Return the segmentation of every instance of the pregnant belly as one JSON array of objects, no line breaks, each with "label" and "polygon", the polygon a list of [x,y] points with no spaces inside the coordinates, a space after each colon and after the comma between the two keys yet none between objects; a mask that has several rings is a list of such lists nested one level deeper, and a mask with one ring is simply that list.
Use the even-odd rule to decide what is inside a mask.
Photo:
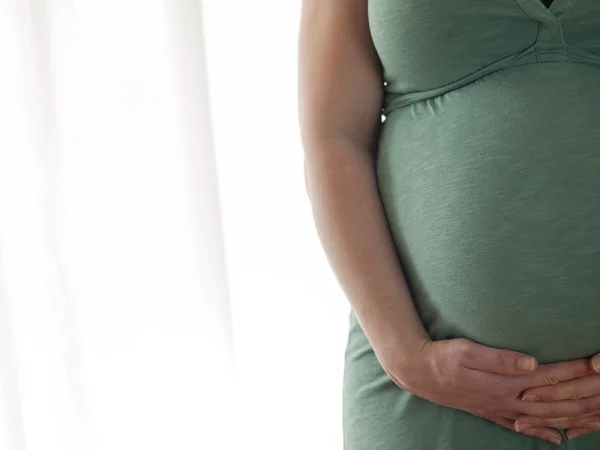
[{"label": "pregnant belly", "polygon": [[529,352],[544,363],[586,357],[600,351],[600,89],[598,83],[600,68],[566,63],[533,64],[502,71],[441,97],[391,112],[382,129],[378,165],[379,186],[386,214],[414,299],[425,326],[434,339],[466,337],[486,345]]}]

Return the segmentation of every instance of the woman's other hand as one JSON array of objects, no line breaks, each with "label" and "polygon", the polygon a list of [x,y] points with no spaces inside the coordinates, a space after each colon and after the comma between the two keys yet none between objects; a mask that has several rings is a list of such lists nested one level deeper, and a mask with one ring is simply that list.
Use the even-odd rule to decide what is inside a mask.
[{"label": "woman's other hand", "polygon": [[[563,362],[539,367],[535,359],[521,353],[487,347],[466,339],[452,339],[439,341],[427,341],[407,360],[394,360],[392,352],[384,353],[389,357],[380,359],[383,368],[400,387],[412,393],[437,404],[461,410],[491,421],[514,431],[515,420],[522,415],[541,418],[554,418],[580,416],[600,412],[600,397],[554,402],[526,402],[521,400],[521,393],[529,388],[572,380],[589,375],[589,367],[586,360]],[[558,444],[562,439],[560,433],[553,428],[533,427],[521,432]]]},{"label": "woman's other hand", "polygon": [[[528,389],[522,393],[522,401],[539,402],[551,402],[567,400],[576,400],[600,396],[600,353],[589,361],[589,372],[586,376],[546,386]],[[520,431],[533,428],[558,428],[567,429],[566,436],[570,439],[600,431],[600,415],[595,413],[580,416],[555,418],[546,418],[523,416],[515,420],[515,430]]]}]

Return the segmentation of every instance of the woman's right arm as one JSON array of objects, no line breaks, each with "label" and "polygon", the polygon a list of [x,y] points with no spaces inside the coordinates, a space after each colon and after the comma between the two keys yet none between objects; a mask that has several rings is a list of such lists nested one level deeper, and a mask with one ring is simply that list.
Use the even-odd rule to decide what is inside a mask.
[{"label": "woman's right arm", "polygon": [[304,0],[299,55],[299,99],[301,131],[305,155],[306,182],[318,234],[330,263],[365,333],[383,361],[387,360],[385,353],[392,352],[396,361],[408,358],[415,348],[423,346],[429,339],[417,315],[401,270],[379,197],[375,174],[375,156],[379,135],[383,94],[383,81],[381,68],[371,40],[366,19],[366,1],[348,0]]},{"label": "woman's right arm", "polygon": [[[571,403],[555,407],[517,401],[520,392],[530,387],[545,385],[549,379],[573,379],[589,372],[583,361],[555,365],[535,371],[535,360],[517,352],[489,348],[464,339],[432,342],[418,316],[407,286],[387,223],[377,187],[375,161],[381,124],[381,110],[384,92],[382,69],[371,39],[367,16],[367,0],[303,0],[299,53],[299,115],[305,159],[306,184],[319,237],[331,266],[383,368],[398,385],[426,399],[493,420],[507,427],[520,414],[543,417],[563,417],[562,412],[579,412],[593,407],[582,403]],[[531,367],[523,367],[519,363],[532,361]]]}]

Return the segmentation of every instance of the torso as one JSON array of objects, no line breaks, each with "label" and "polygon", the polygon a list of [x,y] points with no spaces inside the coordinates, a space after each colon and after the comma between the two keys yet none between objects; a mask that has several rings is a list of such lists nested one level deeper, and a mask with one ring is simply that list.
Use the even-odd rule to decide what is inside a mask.
[{"label": "torso", "polygon": [[[433,339],[467,337],[484,344],[527,352],[546,362],[586,357],[600,351],[600,73],[600,0],[557,0],[546,6],[539,0],[370,0],[369,9],[373,40],[381,58],[386,79],[385,122],[382,129],[378,163],[379,186],[387,217],[420,316]],[[425,402],[389,385],[386,392],[389,401],[377,397],[383,390],[371,393],[381,413],[389,403],[388,422],[395,424],[393,446],[367,447],[394,450],[543,449],[543,442],[480,423],[478,419]],[[368,372],[377,363],[363,353],[368,347],[354,321],[347,360],[347,396],[352,390],[352,381]],[[479,440],[505,438],[512,446],[470,447],[457,432],[473,427],[473,421],[486,434]],[[451,425],[439,425],[445,444],[440,447],[436,436],[414,438],[419,416]],[[568,448],[580,450],[600,448],[600,437],[591,437]],[[352,409],[348,399],[346,411],[349,423]]]}]

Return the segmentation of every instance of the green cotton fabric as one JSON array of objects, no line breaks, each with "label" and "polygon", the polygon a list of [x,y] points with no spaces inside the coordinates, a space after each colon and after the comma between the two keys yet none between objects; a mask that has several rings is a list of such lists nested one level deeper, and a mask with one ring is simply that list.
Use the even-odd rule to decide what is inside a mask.
[{"label": "green cotton fabric", "polygon": [[[588,357],[600,351],[600,0],[555,0],[548,9],[538,0],[369,0],[369,19],[372,37],[383,66],[385,78],[384,120],[379,146],[377,172],[381,198],[413,298],[426,329],[434,340],[465,337],[488,346],[516,350],[534,355],[542,364]],[[343,399],[344,450],[600,450],[600,432],[557,445],[522,435],[466,413],[429,402],[398,388],[384,372],[355,316],[351,313],[345,364]]]}]

